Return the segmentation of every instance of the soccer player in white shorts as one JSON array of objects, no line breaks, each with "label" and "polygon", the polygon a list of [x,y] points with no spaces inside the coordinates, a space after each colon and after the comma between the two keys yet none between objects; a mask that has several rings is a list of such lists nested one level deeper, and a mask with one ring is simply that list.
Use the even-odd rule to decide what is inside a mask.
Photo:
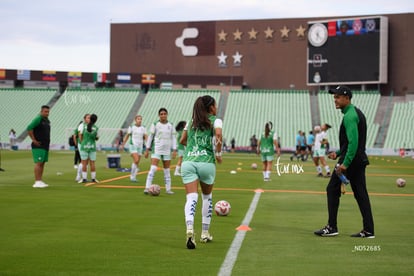
[{"label": "soccer player in white shorts", "polygon": [[133,182],[137,182],[136,176],[139,171],[139,165],[140,159],[143,153],[143,149],[144,143],[147,139],[146,128],[142,124],[142,115],[135,115],[135,123],[128,128],[127,133],[121,146],[121,149],[124,149],[126,143],[128,143],[128,148],[131,155],[133,161],[131,165],[131,169],[130,180]]},{"label": "soccer player in white shorts", "polygon": [[150,126],[149,133],[146,143],[146,148],[144,157],[148,159],[150,147],[152,149],[151,160],[151,166],[146,181],[146,186],[144,190],[144,194],[148,194],[148,188],[152,185],[153,179],[157,170],[157,167],[160,160],[163,162],[164,180],[167,194],[175,194],[171,189],[171,181],[170,168],[171,158],[176,158],[177,150],[176,132],[172,123],[168,121],[168,112],[166,108],[161,108],[158,113],[159,115],[159,120],[155,122]]}]

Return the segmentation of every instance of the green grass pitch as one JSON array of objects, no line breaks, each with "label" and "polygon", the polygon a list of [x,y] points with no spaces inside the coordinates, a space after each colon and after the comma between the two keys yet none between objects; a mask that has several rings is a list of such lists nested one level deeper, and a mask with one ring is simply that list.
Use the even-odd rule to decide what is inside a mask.
[{"label": "green grass pitch", "polygon": [[[74,182],[73,151],[52,151],[45,167],[44,180],[51,187],[44,189],[33,189],[33,163],[30,151],[23,150],[15,151],[1,150],[1,166],[5,171],[0,173],[0,275],[217,275],[240,225],[245,217],[256,191],[262,189],[257,206],[232,269],[232,275],[398,275],[410,275],[414,269],[414,222],[413,218],[414,196],[414,160],[410,158],[372,156],[366,173],[376,229],[376,239],[356,239],[348,236],[362,229],[362,220],[356,203],[350,191],[341,198],[338,220],[339,236],[327,238],[317,237],[312,233],[327,223],[327,214],[325,188],[329,179],[316,177],[316,170],[311,162],[291,162],[288,155],[282,155],[280,161],[286,169],[280,176],[274,168],[271,182],[263,182],[261,170],[262,165],[258,156],[246,153],[224,154],[222,164],[217,166],[217,174],[213,197],[214,202],[224,199],[231,203],[232,209],[228,217],[213,216],[211,230],[214,240],[206,245],[198,242],[196,250],[187,250],[185,244],[184,204],[185,194],[180,178],[172,175],[174,195],[165,195],[162,170],[157,172],[154,181],[162,187],[161,196],[155,197],[143,195],[143,187],[149,165],[149,159],[142,159],[137,183],[130,183],[127,173],[106,168],[107,162],[106,153],[98,152],[97,174],[100,184],[88,186]],[[199,198],[196,226],[197,242],[201,231],[201,198]],[[121,167],[130,167],[131,159],[127,153],[121,153]],[[406,179],[407,185],[403,188],[396,187],[395,180],[400,177]],[[258,170],[250,169],[253,162],[258,164]],[[335,163],[328,161],[332,169]],[[232,169],[237,174],[229,174]]]}]

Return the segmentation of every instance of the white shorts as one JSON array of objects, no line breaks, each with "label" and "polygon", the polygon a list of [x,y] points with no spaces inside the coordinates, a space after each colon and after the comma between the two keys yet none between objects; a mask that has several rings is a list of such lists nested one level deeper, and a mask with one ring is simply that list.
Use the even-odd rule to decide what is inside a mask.
[{"label": "white shorts", "polygon": [[325,157],[326,155],[326,149],[323,148],[323,149],[314,150],[313,158],[314,157]]},{"label": "white shorts", "polygon": [[153,158],[163,161],[170,161],[171,159],[171,154],[164,155],[153,153],[151,154],[151,158]]},{"label": "white shorts", "polygon": [[143,148],[142,147],[138,147],[132,144],[130,144],[129,147],[129,152],[130,154],[137,153],[138,155],[142,155],[143,152]]}]

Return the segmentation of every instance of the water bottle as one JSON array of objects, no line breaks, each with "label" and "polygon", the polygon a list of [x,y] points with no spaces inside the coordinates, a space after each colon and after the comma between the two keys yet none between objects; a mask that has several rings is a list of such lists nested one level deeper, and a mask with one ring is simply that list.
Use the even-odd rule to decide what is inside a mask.
[{"label": "water bottle", "polygon": [[338,168],[340,165],[341,164],[337,164],[336,166],[336,170],[335,170],[337,175],[342,182],[343,184],[347,185],[351,182],[348,179]]}]

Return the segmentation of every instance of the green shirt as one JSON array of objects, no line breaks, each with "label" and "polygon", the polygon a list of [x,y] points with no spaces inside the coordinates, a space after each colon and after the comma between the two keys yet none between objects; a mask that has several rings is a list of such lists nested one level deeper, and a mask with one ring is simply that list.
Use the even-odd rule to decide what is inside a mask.
[{"label": "green shirt", "polygon": [[82,141],[80,145],[80,150],[82,151],[91,152],[95,152],[96,150],[96,141],[99,136],[98,135],[98,129],[99,129],[95,124],[92,128],[92,132],[88,132],[87,128],[87,124],[83,124],[81,131],[82,137]]},{"label": "green shirt", "polygon": [[50,134],[51,128],[49,119],[45,117],[42,117],[39,113],[28,126],[27,129],[29,132],[31,129],[36,140],[40,142],[40,146],[37,146],[32,143],[32,148],[42,148],[48,150],[49,150],[50,140]]},{"label": "green shirt", "polygon": [[265,137],[265,133],[262,133],[261,137],[260,138],[260,151],[261,155],[270,156],[274,155],[275,154],[274,145],[275,135],[273,131],[270,131],[268,137]]},{"label": "green shirt", "polygon": [[183,132],[183,130],[179,130],[181,131],[177,131],[177,150],[185,150],[185,146],[182,144],[180,142]]},{"label": "green shirt", "polygon": [[368,159],[365,152],[367,129],[366,120],[364,114],[357,108],[352,104],[350,104],[342,109],[342,113],[344,114],[339,133],[340,149],[336,152],[339,157],[340,155],[339,163],[343,164],[345,167],[349,167],[352,163],[356,162],[364,164],[369,164]]},{"label": "green shirt", "polygon": [[[214,129],[204,130],[205,131],[197,130],[192,128],[192,122],[188,124],[189,128],[187,130],[187,144],[183,158],[183,161],[201,162],[208,163],[215,163],[215,158],[213,144]],[[216,116],[210,115],[209,117],[212,127],[214,124],[215,119],[216,121]]]}]

